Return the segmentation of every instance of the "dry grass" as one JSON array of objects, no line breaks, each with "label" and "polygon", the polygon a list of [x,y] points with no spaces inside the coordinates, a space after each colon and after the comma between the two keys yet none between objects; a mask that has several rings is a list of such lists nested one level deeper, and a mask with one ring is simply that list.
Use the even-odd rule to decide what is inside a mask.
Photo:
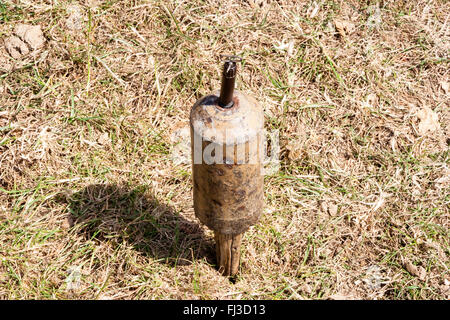
[{"label": "dry grass", "polygon": [[[66,1],[0,1],[0,39],[9,38],[18,22],[41,26],[47,41],[41,50],[13,62],[1,46],[0,61],[11,66],[0,71],[0,297],[12,299],[186,299],[334,299],[448,299],[450,294],[449,249],[449,73],[450,4],[445,1],[226,1],[81,1],[78,6]],[[191,106],[199,97],[219,87],[220,71],[219,54],[236,53],[244,57],[238,88],[253,95],[264,106],[267,129],[280,129],[281,169],[265,178],[266,210],[260,222],[245,234],[241,270],[234,284],[218,274],[214,267],[212,232],[199,225],[193,213],[189,164],[174,164],[170,155],[174,147],[171,135],[178,128],[185,126]]]}]

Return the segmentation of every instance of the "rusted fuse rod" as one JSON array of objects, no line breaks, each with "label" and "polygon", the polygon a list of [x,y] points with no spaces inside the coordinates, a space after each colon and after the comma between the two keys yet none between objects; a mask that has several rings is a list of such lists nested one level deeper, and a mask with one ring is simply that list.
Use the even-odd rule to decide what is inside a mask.
[{"label": "rusted fuse rod", "polygon": [[194,104],[190,114],[191,144],[193,176],[193,193],[195,214],[200,221],[214,231],[216,244],[217,262],[219,270],[223,275],[232,276],[236,274],[239,266],[241,241],[243,233],[252,225],[258,221],[263,209],[263,185],[262,164],[263,112],[257,102],[252,98],[234,89],[237,68],[236,63],[239,59],[229,55],[224,63],[220,96],[217,91],[203,97]]},{"label": "rusted fuse rod", "polygon": [[235,60],[226,60],[224,63],[224,68],[223,68],[221,88],[219,99],[219,106],[226,108],[231,108],[233,105],[233,100],[232,100],[234,92],[235,82],[237,67]]}]

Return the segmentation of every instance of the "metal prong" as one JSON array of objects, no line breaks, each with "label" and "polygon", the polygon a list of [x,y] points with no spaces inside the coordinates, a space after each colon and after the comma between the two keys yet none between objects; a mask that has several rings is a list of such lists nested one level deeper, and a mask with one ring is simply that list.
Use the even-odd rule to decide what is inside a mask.
[{"label": "metal prong", "polygon": [[222,81],[220,94],[219,101],[219,105],[224,108],[230,108],[234,105],[232,100],[235,86],[235,82],[237,70],[236,62],[243,60],[239,56],[231,55],[222,55],[222,58],[226,58],[224,65],[222,76]]}]

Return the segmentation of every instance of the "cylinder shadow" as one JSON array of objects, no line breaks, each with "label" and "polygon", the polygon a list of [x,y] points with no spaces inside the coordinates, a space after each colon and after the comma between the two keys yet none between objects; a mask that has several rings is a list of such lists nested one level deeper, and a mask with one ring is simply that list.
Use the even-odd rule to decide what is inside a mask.
[{"label": "cylinder shadow", "polygon": [[95,239],[99,241],[115,241],[118,245],[125,241],[144,255],[173,266],[180,265],[188,265],[197,260],[205,259],[211,265],[215,265],[215,253],[213,239],[207,238],[198,223],[187,220],[172,207],[160,202],[147,186],[130,187],[113,184],[92,184],[64,199],[68,204],[74,227],[88,239]]}]

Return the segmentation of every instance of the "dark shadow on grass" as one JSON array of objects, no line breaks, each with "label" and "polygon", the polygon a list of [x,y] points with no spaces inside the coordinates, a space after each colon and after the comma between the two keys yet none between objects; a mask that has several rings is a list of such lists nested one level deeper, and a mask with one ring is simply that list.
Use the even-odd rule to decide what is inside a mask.
[{"label": "dark shadow on grass", "polygon": [[64,201],[69,202],[69,208],[74,222],[74,226],[89,239],[95,239],[99,241],[113,241],[119,244],[125,241],[143,254],[170,265],[189,265],[195,260],[205,259],[209,264],[215,264],[214,241],[206,237],[198,223],[190,221],[184,218],[173,208],[160,202],[146,186],[140,186],[132,188],[110,184],[96,184],[91,185],[72,195]]}]

